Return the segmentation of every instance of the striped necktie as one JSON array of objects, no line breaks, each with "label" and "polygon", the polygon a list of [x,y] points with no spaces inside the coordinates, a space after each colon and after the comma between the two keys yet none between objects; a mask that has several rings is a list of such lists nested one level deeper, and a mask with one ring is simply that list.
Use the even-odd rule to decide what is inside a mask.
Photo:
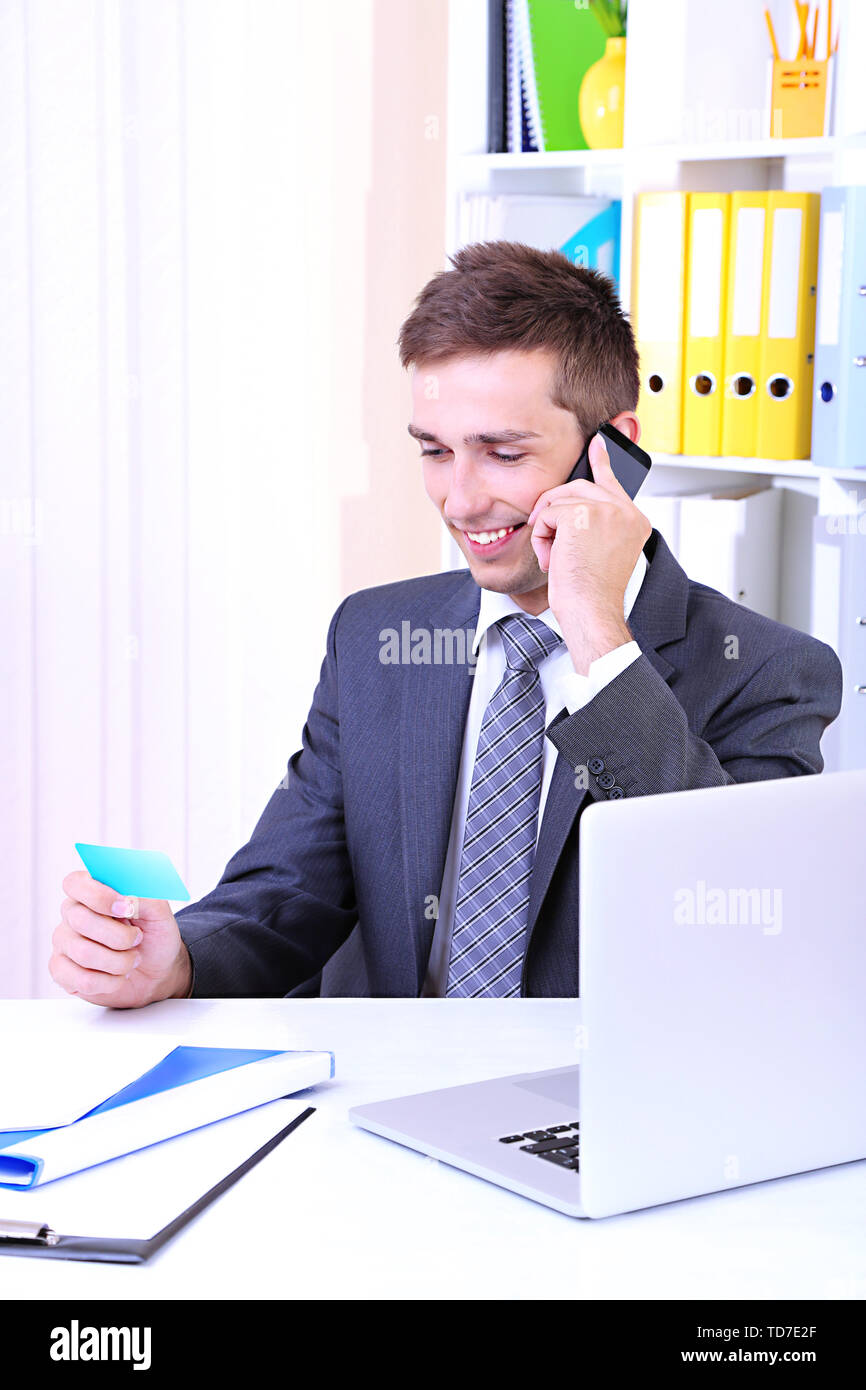
[{"label": "striped necktie", "polygon": [[537,667],[562,641],[542,620],[514,613],[498,621],[506,658],[506,670],[483,715],[473,772],[463,840],[446,995],[469,997],[518,995],[525,947],[530,881],[534,857],[541,786],[545,705]]}]

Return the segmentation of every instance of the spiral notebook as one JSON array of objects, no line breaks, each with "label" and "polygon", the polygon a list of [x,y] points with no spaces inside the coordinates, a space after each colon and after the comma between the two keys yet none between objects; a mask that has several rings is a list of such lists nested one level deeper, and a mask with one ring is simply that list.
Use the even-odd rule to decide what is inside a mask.
[{"label": "spiral notebook", "polygon": [[505,21],[506,135],[508,152],[535,152],[588,149],[579,118],[579,92],[585,72],[605,54],[606,36],[591,9],[563,0],[506,0]]}]

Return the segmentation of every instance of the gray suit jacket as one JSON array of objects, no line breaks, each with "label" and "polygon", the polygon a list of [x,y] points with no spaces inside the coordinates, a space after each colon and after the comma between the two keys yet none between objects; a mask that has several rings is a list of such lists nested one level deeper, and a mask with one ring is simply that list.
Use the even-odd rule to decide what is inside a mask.
[{"label": "gray suit jacket", "polygon": [[[424,652],[417,632],[474,632],[481,594],[468,569],[363,590],[344,599],[330,623],[326,654],[301,743],[246,845],[235,853],[213,891],[175,914],[194,963],[194,996],[354,995],[418,996],[424,979],[434,929],[472,678],[466,662],[448,663],[445,642],[431,664],[382,664],[384,630],[400,633],[404,656]],[[601,797],[634,796],[821,772],[820,735],[840,711],[843,673],[832,648],[797,630],[756,614],[687,577],[656,530],[645,545],[650,564],[628,621],[642,655],[576,714],[561,713],[546,730],[558,753],[541,827],[531,883],[524,994],[574,997],[578,992],[578,847],[582,807]],[[585,790],[574,787],[577,768],[587,768]]]}]

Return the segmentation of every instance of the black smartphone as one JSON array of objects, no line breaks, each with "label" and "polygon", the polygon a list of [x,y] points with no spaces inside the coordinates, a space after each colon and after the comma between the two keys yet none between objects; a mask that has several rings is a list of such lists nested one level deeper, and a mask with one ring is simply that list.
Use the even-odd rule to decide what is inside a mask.
[{"label": "black smartphone", "polygon": [[[653,465],[650,456],[610,423],[603,423],[597,431],[604,437],[613,473],[633,501]],[[589,459],[589,445],[592,435],[566,482],[570,482],[579,479],[593,480]]]}]

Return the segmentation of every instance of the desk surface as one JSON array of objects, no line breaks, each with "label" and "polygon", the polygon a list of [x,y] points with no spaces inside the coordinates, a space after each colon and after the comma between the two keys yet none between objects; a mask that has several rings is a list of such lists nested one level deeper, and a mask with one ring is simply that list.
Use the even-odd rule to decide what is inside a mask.
[{"label": "desk surface", "polygon": [[404,1093],[573,1063],[578,1005],[570,1000],[172,1000],[137,1011],[113,1011],[70,1000],[0,1001],[0,1045],[9,1057],[10,1034],[40,1026],[99,1029],[105,1036],[124,1029],[165,1032],[187,1043],[333,1049],[337,1076],[315,1094],[316,1114],[141,1268],[0,1257],[0,1299],[340,1299],[365,1298],[863,1299],[866,1295],[866,1160],[597,1221],[573,1219],[355,1127],[346,1116],[351,1105]]}]

